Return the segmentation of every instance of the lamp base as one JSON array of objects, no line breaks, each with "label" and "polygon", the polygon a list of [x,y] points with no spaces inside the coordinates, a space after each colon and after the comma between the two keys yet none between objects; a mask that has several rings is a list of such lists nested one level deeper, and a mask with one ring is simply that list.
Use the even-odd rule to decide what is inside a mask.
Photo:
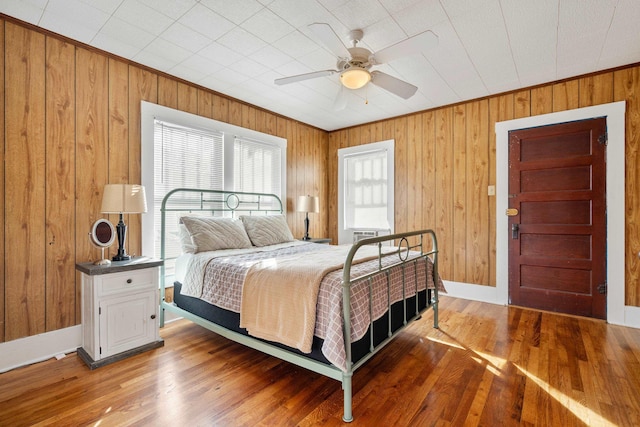
[{"label": "lamp base", "polygon": [[118,239],[118,250],[116,255],[112,257],[112,261],[126,261],[132,258],[127,254],[125,249],[124,244],[126,237],[127,228],[123,220],[123,215],[124,214],[120,213],[119,222],[116,227],[116,231]]}]

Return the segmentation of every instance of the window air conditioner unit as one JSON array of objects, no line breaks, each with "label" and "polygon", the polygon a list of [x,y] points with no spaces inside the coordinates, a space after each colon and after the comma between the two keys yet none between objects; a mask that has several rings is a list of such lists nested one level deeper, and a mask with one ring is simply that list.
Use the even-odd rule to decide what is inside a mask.
[{"label": "window air conditioner unit", "polygon": [[363,239],[373,237],[377,237],[378,235],[378,231],[376,230],[367,230],[365,231],[354,231],[353,234],[353,242],[354,244]]},{"label": "window air conditioner unit", "polygon": [[[359,241],[363,239],[372,237],[383,236],[391,234],[391,229],[376,229],[372,230],[353,230],[353,242],[354,244]],[[392,240],[381,243],[385,246],[387,245],[391,246],[393,242]]]}]

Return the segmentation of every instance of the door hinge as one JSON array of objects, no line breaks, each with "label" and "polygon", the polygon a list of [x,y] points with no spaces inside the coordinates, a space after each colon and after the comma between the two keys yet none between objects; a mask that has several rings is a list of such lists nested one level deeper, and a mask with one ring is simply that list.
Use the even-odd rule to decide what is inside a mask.
[{"label": "door hinge", "polygon": [[608,284],[604,283],[597,286],[597,290],[599,294],[606,294],[607,292],[607,285]]},{"label": "door hinge", "polygon": [[598,143],[603,144],[606,146],[608,142],[608,134],[606,131],[605,133],[599,136],[598,139]]},{"label": "door hinge", "polygon": [[99,350],[99,354],[102,354],[102,349],[100,345]]},{"label": "door hinge", "polygon": [[99,307],[98,312],[99,315],[101,315],[101,307]]}]

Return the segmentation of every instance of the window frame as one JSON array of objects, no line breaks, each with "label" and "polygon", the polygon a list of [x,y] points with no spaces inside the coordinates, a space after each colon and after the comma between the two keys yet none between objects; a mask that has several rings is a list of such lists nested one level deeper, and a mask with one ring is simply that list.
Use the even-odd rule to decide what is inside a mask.
[{"label": "window frame", "polygon": [[[236,137],[262,142],[279,147],[281,154],[281,192],[280,196],[286,215],[286,163],[287,139],[260,132],[175,109],[144,101],[141,101],[141,183],[145,188],[147,203],[150,209],[154,209],[155,190],[154,177],[154,120],[156,119],[186,127],[215,132],[222,132],[224,136],[223,162],[224,166],[224,191],[234,191],[234,142]],[[142,214],[142,255],[159,257],[159,254],[154,254],[155,226],[154,214]]]},{"label": "window frame", "polygon": [[353,233],[357,229],[345,229],[344,212],[345,207],[344,198],[344,189],[345,183],[344,168],[345,158],[373,151],[385,150],[387,153],[387,218],[389,225],[389,232],[394,233],[394,214],[395,210],[394,203],[394,152],[395,140],[392,139],[339,149],[338,150],[338,244],[349,244],[353,243]]}]

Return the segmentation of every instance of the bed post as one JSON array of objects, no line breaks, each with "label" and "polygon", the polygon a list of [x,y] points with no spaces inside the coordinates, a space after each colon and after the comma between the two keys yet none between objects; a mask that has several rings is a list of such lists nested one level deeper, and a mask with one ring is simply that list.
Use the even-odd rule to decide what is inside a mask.
[{"label": "bed post", "polygon": [[353,422],[352,409],[352,379],[353,373],[350,368],[348,372],[343,372],[342,382],[343,394],[344,394],[343,401],[343,422]]}]

